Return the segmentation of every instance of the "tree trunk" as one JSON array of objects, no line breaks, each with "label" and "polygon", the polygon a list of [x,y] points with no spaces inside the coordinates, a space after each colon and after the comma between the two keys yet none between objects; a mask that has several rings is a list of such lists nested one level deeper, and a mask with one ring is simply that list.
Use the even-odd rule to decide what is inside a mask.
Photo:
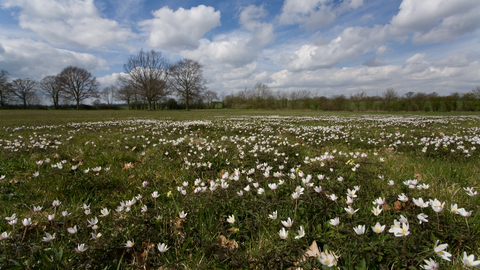
[{"label": "tree trunk", "polygon": [[78,111],[79,109],[79,99],[77,99],[76,102],[76,107]]}]

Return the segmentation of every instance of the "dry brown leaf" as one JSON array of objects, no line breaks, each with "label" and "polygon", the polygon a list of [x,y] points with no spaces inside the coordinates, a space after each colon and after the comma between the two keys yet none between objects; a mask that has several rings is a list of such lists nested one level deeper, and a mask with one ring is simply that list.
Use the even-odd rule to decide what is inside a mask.
[{"label": "dry brown leaf", "polygon": [[394,204],[394,209],[398,211],[402,210],[404,206],[402,204],[400,201],[396,201]]},{"label": "dry brown leaf", "polygon": [[229,250],[227,251],[231,251],[239,247],[237,243],[234,239],[230,240],[226,239],[226,237],[222,235],[220,235],[218,241],[217,239],[217,244],[219,248],[223,248]]},{"label": "dry brown leaf", "polygon": [[422,181],[422,175],[418,173],[416,173],[415,175],[414,173],[414,178],[420,181],[421,179]]},{"label": "dry brown leaf", "polygon": [[391,207],[386,204],[384,204],[383,206],[382,204],[382,209],[387,211],[391,209]]},{"label": "dry brown leaf", "polygon": [[132,148],[131,151],[134,151],[136,148],[136,146]]}]

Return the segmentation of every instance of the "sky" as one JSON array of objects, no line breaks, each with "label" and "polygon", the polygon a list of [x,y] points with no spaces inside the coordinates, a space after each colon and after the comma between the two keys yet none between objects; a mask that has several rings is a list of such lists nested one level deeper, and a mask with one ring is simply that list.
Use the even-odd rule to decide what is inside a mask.
[{"label": "sky", "polygon": [[286,92],[308,90],[315,96],[351,95],[363,91],[370,95],[380,94],[388,88],[393,88],[401,95],[410,92],[437,93],[444,96],[454,92],[467,93],[480,84],[480,0],[273,0],[257,1],[253,0],[231,1],[208,0],[202,1],[98,0],[0,0],[0,68],[9,71],[10,79],[27,78],[39,80],[46,76],[60,73],[63,68],[72,65],[87,69],[96,77],[103,88],[114,83],[118,75],[124,72],[123,64],[142,49],[146,51],[154,50],[173,63],[183,58],[190,58],[204,64],[204,77],[208,82],[208,89],[224,95],[252,87],[258,82],[266,84],[274,91]]}]

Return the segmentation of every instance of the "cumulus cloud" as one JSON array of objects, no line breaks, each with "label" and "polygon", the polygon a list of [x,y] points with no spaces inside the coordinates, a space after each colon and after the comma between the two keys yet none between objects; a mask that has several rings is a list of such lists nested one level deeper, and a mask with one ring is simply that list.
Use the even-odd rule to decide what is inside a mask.
[{"label": "cumulus cloud", "polygon": [[406,35],[411,32],[415,32],[411,40],[415,43],[433,43],[447,41],[451,41],[463,35],[471,33],[480,29],[480,1],[474,0],[458,0],[454,1],[448,0],[424,0],[420,1],[412,0],[403,0],[401,4],[399,13],[393,17],[390,23],[392,27],[392,34],[398,36]]},{"label": "cumulus cloud", "polygon": [[355,59],[364,54],[380,47],[389,38],[388,26],[383,26],[377,25],[373,27],[351,27],[344,29],[342,33],[336,38],[328,43],[323,45],[312,45],[310,44],[304,45],[292,55],[283,57],[282,62],[291,71],[311,70],[321,68],[331,68],[343,61],[351,59]]},{"label": "cumulus cloud", "polygon": [[264,17],[266,13],[262,6],[249,6],[242,11],[240,15],[240,22],[244,29],[232,32],[228,34],[216,36],[213,41],[202,39],[199,42],[200,44],[196,50],[185,50],[181,52],[181,55],[187,58],[191,58],[197,60],[206,65],[215,64],[227,65],[230,68],[238,68],[250,64],[256,60],[258,55],[265,45],[270,43],[274,40],[273,27],[270,23],[261,22],[260,19]]},{"label": "cumulus cloud", "polygon": [[[462,89],[468,90],[478,84],[478,75],[480,71],[480,64],[478,60],[465,63],[461,66],[455,64],[451,59],[458,59],[459,55],[448,56],[444,61],[432,63],[426,60],[426,54],[415,54],[409,58],[401,65],[389,65],[374,67],[351,67],[310,70],[295,72],[284,70],[274,73],[270,77],[273,82],[268,85],[273,88],[290,90],[310,88],[315,89],[328,90],[330,95],[337,94],[346,94],[345,89],[365,91],[371,94],[375,94],[378,89],[384,90],[389,87],[395,87],[400,92],[416,91],[423,92],[427,89],[432,92],[435,91],[441,94],[445,94]],[[443,66],[438,66],[440,62]]]},{"label": "cumulus cloud", "polygon": [[221,25],[220,20],[220,11],[215,11],[213,7],[208,7],[200,4],[198,7],[193,7],[189,10],[181,8],[175,11],[167,7],[162,8],[153,12],[153,19],[143,21],[138,24],[145,27],[150,32],[147,44],[154,47],[159,47],[165,49],[175,50],[186,49],[196,49],[199,45],[198,40],[207,32],[216,27]]},{"label": "cumulus cloud", "polygon": [[363,5],[363,0],[344,0],[339,4],[332,0],[285,0],[279,19],[280,24],[298,24],[303,27],[309,29],[317,29],[329,25],[336,17],[345,12],[352,9],[355,9]]},{"label": "cumulus cloud", "polygon": [[109,75],[101,76],[103,77],[98,77],[97,80],[100,84],[101,85],[100,88],[103,88],[112,85],[116,84],[119,76],[124,76],[127,74],[123,72],[118,72],[120,73],[113,73]]},{"label": "cumulus cloud", "polygon": [[114,20],[103,18],[92,0],[77,0],[79,1],[67,0],[2,0],[2,8],[8,8],[17,7],[21,9],[18,15],[19,24],[22,28],[31,30],[45,40],[53,44],[60,45],[71,45],[83,48],[89,48],[100,47],[107,44],[115,42],[123,42],[135,36],[129,29],[123,28]]},{"label": "cumulus cloud", "polygon": [[64,68],[71,65],[80,67],[92,71],[103,69],[107,69],[105,60],[97,58],[93,55],[85,53],[81,53],[65,50],[55,48],[45,43],[26,39],[10,39],[0,36],[0,47],[4,47],[4,51],[0,56],[0,69],[5,69],[14,77],[18,78],[27,77],[38,80],[48,75],[53,75],[58,73]]}]

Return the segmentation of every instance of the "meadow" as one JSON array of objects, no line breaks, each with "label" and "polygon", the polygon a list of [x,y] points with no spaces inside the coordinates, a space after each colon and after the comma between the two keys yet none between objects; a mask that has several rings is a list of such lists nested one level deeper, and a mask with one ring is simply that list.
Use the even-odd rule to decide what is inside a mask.
[{"label": "meadow", "polygon": [[480,265],[480,218],[479,207],[480,117],[476,114],[406,114],[363,114],[343,112],[220,110],[176,111],[0,111],[0,269],[372,269],[459,269]]}]

